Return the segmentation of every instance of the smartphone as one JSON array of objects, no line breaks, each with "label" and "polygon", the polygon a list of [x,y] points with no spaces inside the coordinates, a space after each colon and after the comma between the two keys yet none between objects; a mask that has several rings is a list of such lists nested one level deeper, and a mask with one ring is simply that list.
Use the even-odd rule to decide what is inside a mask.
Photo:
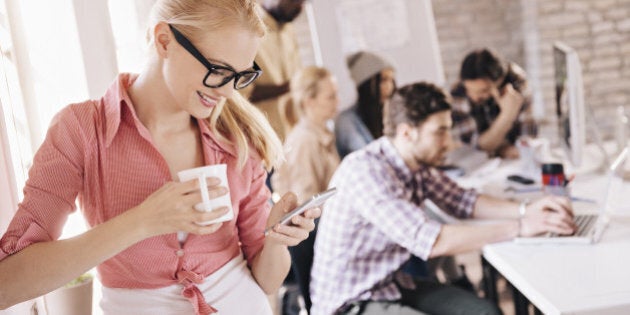
[{"label": "smartphone", "polygon": [[319,207],[324,204],[326,200],[333,196],[336,192],[336,188],[332,188],[330,189],[315,195],[313,197],[283,216],[279,221],[265,229],[264,234],[267,235],[275,225],[280,224],[287,224],[293,216],[298,215],[309,209]]},{"label": "smartphone", "polygon": [[533,180],[529,178],[518,175],[509,175],[507,178],[508,180],[516,182],[521,184],[528,185],[534,184],[534,180]]}]

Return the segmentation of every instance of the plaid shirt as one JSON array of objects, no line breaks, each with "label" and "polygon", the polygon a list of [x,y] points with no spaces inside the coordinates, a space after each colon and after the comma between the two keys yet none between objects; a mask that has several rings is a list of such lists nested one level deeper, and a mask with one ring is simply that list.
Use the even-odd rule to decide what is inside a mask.
[{"label": "plaid shirt", "polygon": [[[452,105],[453,109],[452,113],[453,125],[452,133],[455,139],[460,139],[462,142],[476,146],[479,135],[485,132],[496,119],[500,112],[500,108],[495,99],[491,98],[480,104],[473,104],[467,96],[465,88],[462,82],[458,82],[450,92],[453,98]],[[525,131],[535,134],[537,129],[535,123],[531,117],[531,93],[527,86],[527,83],[524,72],[520,67],[511,63],[506,78],[506,82],[512,84],[514,88],[524,96],[524,99],[519,116],[505,137],[505,145],[509,144],[513,145],[519,136]]]},{"label": "plaid shirt", "polygon": [[311,315],[331,314],[346,303],[361,300],[396,300],[400,298],[400,293],[394,280],[397,272],[412,254],[426,260],[429,255],[441,229],[441,224],[428,218],[420,206],[425,199],[430,199],[447,212],[461,218],[470,217],[478,195],[474,190],[464,190],[437,169],[425,166],[412,174],[389,139],[383,136],[364,148],[346,157],[331,180],[330,187],[337,187],[338,193],[326,203],[318,228],[310,288],[313,305]]}]

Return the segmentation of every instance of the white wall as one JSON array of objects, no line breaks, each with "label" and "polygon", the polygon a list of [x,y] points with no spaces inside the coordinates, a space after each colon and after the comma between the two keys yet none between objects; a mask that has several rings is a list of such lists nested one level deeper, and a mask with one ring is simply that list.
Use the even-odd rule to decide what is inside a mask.
[{"label": "white wall", "polygon": [[[8,226],[11,219],[17,208],[18,199],[16,190],[17,188],[11,154],[8,135],[8,131],[6,122],[11,120],[5,119],[5,107],[0,99],[0,235],[2,235]],[[0,79],[0,84],[5,84],[7,83]],[[0,71],[0,75],[4,75],[4,71]]]},{"label": "white wall", "polygon": [[[341,108],[349,107],[354,101],[357,92],[346,68],[345,57],[349,53],[360,50],[370,50],[388,57],[395,65],[397,72],[396,78],[399,86],[417,81],[426,80],[442,86],[445,82],[432,8],[430,0],[319,0],[313,2],[313,12],[321,50],[323,65],[331,70],[339,80]],[[355,7],[359,10],[347,10]],[[347,33],[348,29],[356,33]]]}]

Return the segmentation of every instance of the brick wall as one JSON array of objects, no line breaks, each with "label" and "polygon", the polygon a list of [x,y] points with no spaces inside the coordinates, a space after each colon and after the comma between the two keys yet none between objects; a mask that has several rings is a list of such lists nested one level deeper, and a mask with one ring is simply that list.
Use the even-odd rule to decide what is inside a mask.
[{"label": "brick wall", "polygon": [[[551,46],[554,40],[561,40],[576,49],[581,60],[585,92],[585,102],[593,108],[595,116],[595,120],[605,133],[609,134],[613,127],[616,107],[622,105],[630,105],[630,0],[599,0],[595,1],[579,0],[538,0],[538,22],[540,38],[541,68],[541,80],[543,87],[551,87],[553,83],[553,68],[551,52]],[[550,103],[553,96],[552,88],[545,88],[545,103]]]},{"label": "brick wall", "polygon": [[[539,86],[540,96],[537,103],[541,117],[554,117],[553,106],[553,82],[552,43],[558,39],[573,47],[578,53],[582,64],[586,103],[593,107],[596,121],[606,136],[611,133],[617,105],[627,106],[626,112],[630,112],[630,0],[479,0],[475,1],[455,0],[432,0],[447,82],[452,83],[457,79],[460,62],[467,52],[475,48],[487,46],[499,51],[506,59],[519,63],[525,67],[534,86]],[[555,121],[548,121],[554,126]]]},{"label": "brick wall", "polygon": [[507,59],[522,64],[523,60],[523,36],[521,30],[520,4],[518,0],[501,1],[497,0],[432,0],[433,7],[441,53],[443,61],[446,81],[450,87],[458,78],[461,61],[470,50],[482,47],[490,47],[498,51]]}]

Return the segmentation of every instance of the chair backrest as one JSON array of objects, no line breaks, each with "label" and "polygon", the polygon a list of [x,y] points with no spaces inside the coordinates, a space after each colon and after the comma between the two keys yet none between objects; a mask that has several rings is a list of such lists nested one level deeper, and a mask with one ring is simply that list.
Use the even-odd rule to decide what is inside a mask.
[{"label": "chair backrest", "polygon": [[299,244],[289,248],[292,261],[292,270],[297,281],[301,293],[304,299],[305,305],[310,315],[310,309],[312,304],[309,291],[310,281],[310,274],[313,261],[314,249],[314,245],[319,219],[316,219],[315,224],[315,229],[310,234],[308,238]]}]

